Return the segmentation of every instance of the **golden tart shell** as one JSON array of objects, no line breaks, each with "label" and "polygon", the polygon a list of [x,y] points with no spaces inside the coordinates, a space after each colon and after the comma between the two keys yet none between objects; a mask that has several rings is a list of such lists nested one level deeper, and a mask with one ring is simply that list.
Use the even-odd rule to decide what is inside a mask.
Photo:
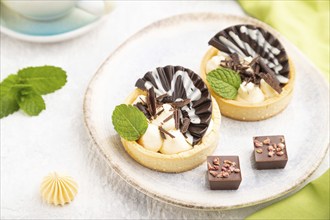
[{"label": "golden tart shell", "polygon": [[231,100],[225,99],[216,94],[212,89],[208,83],[206,79],[206,65],[209,60],[214,56],[216,56],[219,51],[218,49],[211,47],[204,56],[202,60],[201,67],[201,78],[203,79],[210,91],[212,96],[215,98],[219,106],[222,115],[226,116],[233,119],[244,121],[257,121],[266,119],[274,116],[284,110],[287,106],[292,98],[295,78],[295,70],[292,62],[289,60],[290,71],[289,72],[289,81],[282,89],[282,93],[274,97],[267,99],[260,103],[253,104],[240,102],[235,100]]},{"label": "golden tart shell", "polygon": [[[216,148],[218,144],[219,138],[219,131],[221,119],[220,109],[216,103],[214,98],[212,98],[212,113],[213,127],[210,133],[204,135],[200,143],[196,145],[194,145],[193,149],[176,154],[168,155],[163,154],[156,152],[151,151],[146,149],[135,141],[128,141],[122,138],[121,140],[125,149],[129,155],[139,163],[148,168],[159,171],[163,172],[176,173],[187,171],[192,169],[196,167],[202,163],[206,160],[207,156],[211,155]],[[139,89],[135,89],[125,100],[125,104],[132,104],[136,98],[140,95],[147,95],[144,91]]]}]

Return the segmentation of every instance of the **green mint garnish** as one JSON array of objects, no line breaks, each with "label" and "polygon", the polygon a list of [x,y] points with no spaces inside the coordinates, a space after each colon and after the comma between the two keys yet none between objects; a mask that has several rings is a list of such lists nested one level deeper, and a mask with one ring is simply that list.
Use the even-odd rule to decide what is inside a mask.
[{"label": "green mint garnish", "polygon": [[20,108],[21,109],[28,114],[28,115],[33,116],[39,115],[40,112],[46,108],[45,103],[41,95],[40,95],[34,91],[35,90],[31,88],[27,88],[20,91],[20,96],[18,100],[17,101]]},{"label": "green mint garnish", "polygon": [[26,83],[31,85],[37,94],[42,95],[48,94],[53,92],[59,89],[66,84],[66,75],[65,71],[58,67],[50,66],[43,66],[41,67],[28,67],[21,70],[16,74]]},{"label": "green mint garnish", "polygon": [[210,85],[213,91],[218,95],[224,98],[229,99],[235,99],[237,95],[241,82],[240,74],[230,69],[220,67],[208,73],[206,77],[207,81]]},{"label": "green mint garnish", "polygon": [[122,104],[117,106],[116,106],[114,112],[113,110],[112,118],[112,122],[114,126],[115,129],[121,137],[129,141],[134,141],[139,139],[146,131],[148,127],[148,123],[146,118],[144,114],[137,108],[135,106]]},{"label": "green mint garnish", "polygon": [[59,89],[65,85],[67,76],[65,71],[58,67],[50,66],[42,66],[38,67],[30,67],[19,70],[17,74],[12,74],[10,75],[0,83],[0,118],[5,117],[21,109],[29,115],[34,116],[38,115],[40,112],[46,108],[44,101],[41,95],[51,93]]}]

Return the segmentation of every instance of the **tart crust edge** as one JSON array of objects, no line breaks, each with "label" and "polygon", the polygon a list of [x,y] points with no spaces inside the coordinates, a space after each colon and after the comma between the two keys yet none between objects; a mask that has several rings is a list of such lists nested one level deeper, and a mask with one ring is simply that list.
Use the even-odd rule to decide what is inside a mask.
[{"label": "tart crust edge", "polygon": [[291,59],[289,59],[289,64],[290,68],[289,75],[289,82],[282,88],[283,90],[280,94],[274,97],[268,99],[260,103],[254,104],[244,103],[234,100],[228,100],[221,97],[216,94],[211,88],[206,79],[206,65],[209,60],[218,53],[219,50],[213,47],[211,47],[206,53],[203,58],[201,64],[200,70],[201,74],[200,75],[203,80],[209,89],[212,95],[216,100],[219,106],[222,115],[234,119],[244,121],[257,121],[266,119],[276,115],[284,110],[287,106],[291,100],[293,93],[294,83],[296,75],[294,66]]},{"label": "tart crust edge", "polygon": [[[207,158],[207,156],[211,155],[218,145],[220,135],[219,132],[220,127],[221,117],[220,111],[215,99],[212,96],[212,114],[213,126],[211,132],[203,136],[201,143],[194,145],[193,149],[176,154],[168,155],[163,154],[151,151],[146,149],[135,141],[128,141],[122,138],[121,137],[121,141],[127,153],[136,161],[144,166],[156,171],[172,173],[177,173],[187,171],[192,169],[203,163]],[[132,104],[135,99],[140,95],[145,95],[146,93],[139,89],[135,89],[126,99],[124,103],[127,104]]]}]

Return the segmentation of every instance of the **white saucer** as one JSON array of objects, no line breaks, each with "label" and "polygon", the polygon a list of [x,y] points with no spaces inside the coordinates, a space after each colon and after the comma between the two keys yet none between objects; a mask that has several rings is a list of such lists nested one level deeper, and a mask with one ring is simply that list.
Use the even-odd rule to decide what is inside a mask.
[{"label": "white saucer", "polygon": [[74,38],[87,32],[94,28],[107,18],[109,10],[102,16],[97,16],[88,13],[78,8],[75,8],[67,15],[58,19],[46,22],[44,21],[31,20],[13,11],[2,4],[1,3],[0,24],[0,32],[17,39],[25,41],[43,43],[49,43],[62,41]]}]

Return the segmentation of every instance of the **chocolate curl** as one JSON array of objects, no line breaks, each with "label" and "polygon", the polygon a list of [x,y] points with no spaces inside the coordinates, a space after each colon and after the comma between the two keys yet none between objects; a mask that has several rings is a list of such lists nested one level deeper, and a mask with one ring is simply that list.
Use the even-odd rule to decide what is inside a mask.
[{"label": "chocolate curl", "polygon": [[232,59],[234,66],[240,65],[240,62],[239,57],[237,53],[234,53],[229,55]]},{"label": "chocolate curl", "polygon": [[175,122],[175,128],[178,129],[179,129],[180,125],[180,111],[177,109],[175,109],[173,113],[174,118]]},{"label": "chocolate curl", "polygon": [[166,93],[164,94],[159,96],[155,99],[159,102],[163,102],[161,101],[166,97],[168,97],[168,94]]},{"label": "chocolate curl", "polygon": [[155,117],[157,113],[156,110],[156,96],[154,90],[154,89],[152,86],[148,91],[147,98],[148,99],[146,99],[149,112],[151,116]]},{"label": "chocolate curl", "polygon": [[[160,126],[159,127],[160,132],[161,132],[168,135],[172,138],[175,138],[175,136],[170,133]],[[165,137],[164,139],[166,139]]]},{"label": "chocolate curl", "polygon": [[165,140],[166,138],[166,137],[163,131],[160,129],[162,127],[159,127],[159,131],[161,136],[161,138]]},{"label": "chocolate curl", "polygon": [[182,133],[186,133],[188,130],[190,123],[191,120],[188,118],[184,118],[183,121],[182,128],[181,126],[181,131]]},{"label": "chocolate curl", "polygon": [[168,117],[163,120],[163,123],[165,123],[170,120],[170,119],[174,117],[174,115],[172,114],[168,116]]},{"label": "chocolate curl", "polygon": [[172,106],[178,108],[184,107],[185,106],[190,103],[191,100],[189,99],[184,99],[184,100],[171,103]]},{"label": "chocolate curl", "polygon": [[282,86],[281,88],[280,83],[276,76],[276,74],[260,59],[256,62],[258,62],[260,66],[266,73],[259,73],[259,76],[263,79],[264,79],[267,84],[268,84],[276,91],[280,94],[282,91]]},{"label": "chocolate curl", "polygon": [[151,116],[146,106],[139,102],[140,103],[135,104],[136,107],[150,120],[151,118]]}]

